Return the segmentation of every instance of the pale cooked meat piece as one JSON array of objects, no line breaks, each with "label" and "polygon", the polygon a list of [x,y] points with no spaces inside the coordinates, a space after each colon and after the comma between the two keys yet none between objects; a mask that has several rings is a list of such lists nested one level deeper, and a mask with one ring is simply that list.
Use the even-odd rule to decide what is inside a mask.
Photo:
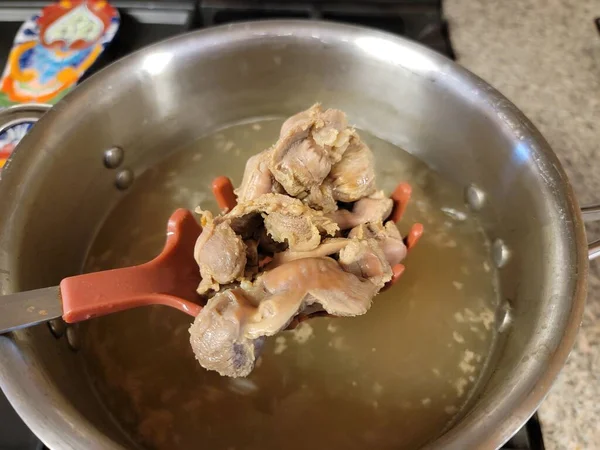
[{"label": "pale cooked meat piece", "polygon": [[344,112],[332,109],[324,111],[317,105],[290,118],[282,125],[279,139],[275,145],[248,160],[242,183],[236,191],[238,203],[233,209],[214,218],[204,212],[202,224],[205,228],[197,242],[196,255],[203,279],[198,292],[217,291],[190,329],[192,346],[199,362],[205,367],[228,376],[246,376],[252,369],[264,338],[284,330],[297,315],[323,311],[335,316],[353,316],[363,314],[369,309],[373,298],[392,277],[392,268],[406,256],[406,247],[394,222],[383,223],[392,213],[393,201],[376,189],[373,154],[348,124]]},{"label": "pale cooked meat piece", "polygon": [[350,136],[354,135],[354,131],[348,127],[344,112],[330,109],[323,112],[320,105],[315,105],[309,109],[291,117],[282,125],[279,139],[272,149],[272,158],[269,168],[274,177],[283,187],[289,195],[300,198],[306,197],[313,187],[318,187],[329,173],[333,164],[339,161],[349,145]]},{"label": "pale cooked meat piece", "polygon": [[316,145],[310,137],[305,137],[284,148],[276,146],[274,150],[274,158],[279,157],[271,167],[272,172],[275,178],[284,188],[289,195],[300,197],[304,197],[311,188],[320,185],[329,173],[331,168],[331,163],[328,158],[326,150],[323,147]]},{"label": "pale cooked meat piece", "polygon": [[[375,239],[363,240],[343,238],[326,239],[317,249],[307,252],[299,252],[287,251],[274,255],[273,261],[267,266],[269,270],[299,259],[323,257],[338,254],[338,262],[342,269],[360,278],[368,279],[380,289],[385,283],[391,279],[392,274],[391,267],[382,249]],[[305,302],[302,313],[306,315],[309,308],[315,312],[325,310],[319,304],[313,305],[309,302]]]},{"label": "pale cooked meat piece", "polygon": [[362,240],[354,239],[339,252],[339,265],[346,271],[355,275],[360,278],[368,279],[377,286],[377,292],[392,278],[392,271],[390,266],[383,251],[375,239],[370,239]]},{"label": "pale cooked meat piece", "polygon": [[344,271],[334,259],[327,257],[315,257],[291,261],[265,273],[261,280],[266,291],[271,294],[293,293],[304,292],[303,307],[318,302],[328,313],[339,316],[352,316],[364,314],[370,306],[372,298],[378,291],[375,284],[368,279],[361,278],[351,273]]},{"label": "pale cooked meat piece", "polygon": [[352,210],[340,209],[326,215],[339,226],[340,230],[346,230],[362,224],[374,222],[383,222],[391,214],[393,206],[393,200],[385,196],[381,190],[369,196],[361,199],[354,203]]},{"label": "pale cooked meat piece", "polygon": [[296,251],[308,251],[317,247],[321,241],[321,235],[316,225],[311,221],[310,217],[301,215],[295,216],[289,215],[282,212],[273,212],[265,216],[264,221],[265,228],[274,241],[282,243],[286,242],[291,250]]},{"label": "pale cooked meat piece", "polygon": [[275,212],[265,216],[265,227],[269,235],[276,242],[287,243],[290,250],[295,251],[309,251],[317,247],[321,242],[322,235],[328,235],[333,236],[337,230],[327,222],[320,221],[308,215],[291,216],[284,213]]},{"label": "pale cooked meat piece", "polygon": [[246,323],[244,329],[244,335],[250,339],[258,339],[262,337],[273,336],[286,328],[302,307],[304,298],[306,294],[304,290],[299,290],[295,291],[285,291],[277,293],[265,293],[265,297],[260,303],[255,314],[252,315]]},{"label": "pale cooked meat piece", "polygon": [[313,186],[306,197],[301,200],[312,208],[323,211],[325,213],[329,213],[337,210],[338,206],[333,196],[333,192],[331,183],[326,178],[320,186]]},{"label": "pale cooked meat piece", "polygon": [[227,290],[212,297],[201,311],[190,328],[190,341],[196,358],[204,368],[216,371],[225,376],[236,377],[248,375],[252,370],[264,337],[273,335],[286,328],[297,313],[314,306],[336,316],[354,316],[364,314],[370,307],[372,299],[379,289],[380,272],[374,273],[375,281],[344,271],[336,261],[327,257],[297,259],[264,273],[248,290],[238,288]]},{"label": "pale cooked meat piece", "polygon": [[239,288],[225,291],[210,298],[189,329],[191,346],[196,358],[204,368],[216,371],[223,376],[238,377],[246,376],[252,371],[264,339],[249,339],[244,334],[244,324],[248,318],[257,312],[257,308],[249,298],[248,293]]},{"label": "pale cooked meat piece", "polygon": [[263,215],[265,228],[273,240],[277,242],[286,242],[291,249],[301,251],[311,250],[317,247],[321,240],[321,235],[334,235],[339,227],[322,213],[311,208],[295,198],[280,194],[266,194],[251,201],[239,204],[226,214],[216,219],[218,221],[236,220],[249,214],[259,213]]},{"label": "pale cooked meat piece", "polygon": [[[274,177],[283,187],[289,195],[298,196],[314,185],[319,185],[328,174],[332,164],[326,157],[325,149],[313,144],[310,134],[311,128],[314,123],[314,118],[317,113],[314,107],[288,118],[282,126],[279,138],[272,150],[272,157],[269,168]],[[309,152],[305,155],[300,155],[301,151]],[[299,156],[302,158],[296,161]],[[320,174],[323,174],[321,179]]]},{"label": "pale cooked meat piece", "polygon": [[315,104],[308,109],[292,116],[285,121],[281,127],[279,140],[284,141],[288,139],[287,143],[294,142],[294,137],[301,138],[311,135],[316,144],[327,149],[329,158],[333,164],[339,161],[349,144],[350,139],[355,133],[353,129],[349,128],[346,115],[343,111],[335,109],[328,109],[323,111],[320,104]]},{"label": "pale cooked meat piece", "polygon": [[252,200],[264,194],[272,192],[273,188],[273,178],[268,166],[271,158],[271,150],[266,150],[249,158],[246,164],[242,181],[240,187],[234,190],[238,203]]},{"label": "pale cooked meat piece", "polygon": [[313,118],[321,109],[320,105],[316,104],[308,109],[295,114],[285,120],[280,129],[279,140],[290,136],[300,135],[302,137],[308,136],[310,127],[312,126]]},{"label": "pale cooked meat piece", "polygon": [[355,134],[354,129],[349,127],[346,115],[343,111],[336,109],[328,109],[318,113],[312,133],[312,136],[317,145],[327,148],[330,161],[334,164],[340,161],[348,147],[351,139]]},{"label": "pale cooked meat piece", "polygon": [[246,247],[241,237],[236,234],[226,222],[217,224],[212,219],[211,214],[204,214],[203,219],[203,229],[195,245],[194,257],[198,264],[202,279],[198,288],[198,293],[203,294],[212,289],[218,291],[220,285],[230,283],[243,276],[247,260],[246,255]]},{"label": "pale cooked meat piece", "polygon": [[350,240],[345,238],[329,238],[322,241],[322,243],[315,249],[308,251],[298,251],[288,250],[275,254],[272,260],[267,267],[267,271],[285,263],[299,259],[329,256],[336,254],[350,242]]},{"label": "pale cooked meat piece", "polygon": [[310,208],[297,199],[283,194],[270,193],[261,196],[251,201],[239,203],[230,211],[225,214],[215,218],[216,222],[230,221],[239,219],[253,213],[264,213],[269,214],[278,211],[284,211],[292,215],[300,215],[305,213],[312,214],[313,216],[327,220],[321,212],[317,211],[310,211]]},{"label": "pale cooked meat piece", "polygon": [[348,237],[350,238],[367,239],[372,238],[376,239],[384,253],[388,263],[392,266],[400,263],[406,257],[407,249],[399,230],[391,220],[384,224],[378,222],[359,225],[350,231]]},{"label": "pale cooked meat piece", "polygon": [[353,239],[364,239],[375,238],[379,237],[386,236],[386,231],[382,222],[373,222],[361,224],[351,229],[348,233],[348,238]]},{"label": "pale cooked meat piece", "polygon": [[394,205],[393,200],[385,195],[383,191],[378,191],[370,196],[362,198],[354,204],[352,211],[355,216],[355,221],[358,221],[357,225],[361,223],[382,222],[390,216]]},{"label": "pale cooked meat piece", "polygon": [[374,159],[371,150],[356,135],[351,138],[350,143],[341,160],[337,163],[333,165],[329,174],[326,180],[331,184],[333,198],[337,201],[351,203],[374,193],[376,189],[375,180]]},{"label": "pale cooked meat piece", "polygon": [[252,338],[273,335],[285,328],[297,314],[307,307],[317,304],[328,313],[340,316],[354,316],[363,314],[369,309],[373,297],[379,289],[369,279],[363,279],[344,271],[336,261],[327,257],[318,257],[294,260],[265,273],[259,280],[265,292],[265,296],[258,307],[258,313],[249,320],[245,328],[245,336]]}]

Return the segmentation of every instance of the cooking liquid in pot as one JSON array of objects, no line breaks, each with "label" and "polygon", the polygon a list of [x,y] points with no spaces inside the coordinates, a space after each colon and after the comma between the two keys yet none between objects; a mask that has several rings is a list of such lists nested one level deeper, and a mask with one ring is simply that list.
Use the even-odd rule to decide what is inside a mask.
[{"label": "cooking liquid in pot", "polygon": [[[360,132],[375,154],[379,186],[389,193],[400,180],[412,183],[414,197],[400,225],[403,235],[414,221],[425,224],[425,235],[405,262],[407,269],[396,287],[375,297],[371,310],[362,317],[342,319],[317,318],[269,340],[256,368],[247,379],[230,379],[202,369],[194,358],[189,342],[190,317],[176,310],[158,306],[141,308],[88,321],[83,326],[84,356],[90,377],[106,406],[125,431],[145,447],[157,449],[265,450],[274,449],[413,449],[438,436],[473,395],[493,345],[497,302],[496,275],[489,258],[489,244],[479,224],[464,206],[462,188],[447,181],[416,158],[389,143]],[[142,174],[108,218],[91,250],[86,269],[91,271],[137,264],[153,258],[163,247],[166,222],[172,211],[178,207],[193,208],[198,205],[218,211],[210,193],[210,183],[217,175],[229,175],[237,186],[247,158],[274,143],[282,120],[263,120],[233,126],[199,140]]]}]

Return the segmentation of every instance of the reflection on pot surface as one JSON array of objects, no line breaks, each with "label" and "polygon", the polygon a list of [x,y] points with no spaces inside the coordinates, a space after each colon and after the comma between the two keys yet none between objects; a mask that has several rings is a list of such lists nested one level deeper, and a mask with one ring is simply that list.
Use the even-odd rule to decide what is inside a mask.
[{"label": "reflection on pot surface", "polygon": [[[424,222],[426,233],[417,250],[406,260],[407,271],[396,287],[376,297],[371,312],[353,319],[315,319],[270,339],[255,371],[247,378],[230,379],[202,369],[195,360],[189,344],[189,316],[163,307],[149,307],[99,318],[84,324],[84,355],[90,377],[112,415],[138,441],[153,449],[196,449],[200,441],[210,449],[414,448],[440,434],[475,392],[495,340],[496,274],[490,259],[488,242],[475,218],[464,207],[462,190],[439,176],[414,157],[363,131],[361,135],[375,153],[379,185],[389,193],[400,180],[413,185],[413,199],[401,224],[403,234],[412,222]],[[163,245],[165,220],[176,207],[194,208],[198,204],[217,211],[210,192],[210,181],[219,175],[229,175],[238,185],[247,158],[275,141],[282,120],[272,119],[231,126],[188,145],[142,175],[110,215],[91,250],[86,270],[97,270],[139,263],[152,258]]]}]

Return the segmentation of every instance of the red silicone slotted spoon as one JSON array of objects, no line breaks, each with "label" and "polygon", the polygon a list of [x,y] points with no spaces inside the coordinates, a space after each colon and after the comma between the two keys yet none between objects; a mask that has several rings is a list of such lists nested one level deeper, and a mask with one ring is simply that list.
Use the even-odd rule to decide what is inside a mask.
[{"label": "red silicone slotted spoon", "polygon": [[[191,212],[184,209],[177,209],[169,219],[165,246],[160,254],[151,261],[141,265],[74,276],[63,279],[59,286],[7,295],[0,297],[0,334],[61,317],[68,323],[74,323],[91,318],[146,305],[162,305],[176,308],[194,317],[199,313],[202,307],[196,289],[200,281],[199,269],[193,255],[194,245],[202,229]],[[225,177],[218,177],[213,184],[213,192],[221,209],[230,209],[236,204],[231,181]],[[398,222],[410,197],[410,186],[403,183],[393,192],[394,208],[390,219]],[[422,225],[414,224],[406,239],[407,246],[410,250],[419,239],[423,231]],[[395,282],[404,270],[404,266],[398,265],[393,268],[394,276],[390,284]]]}]

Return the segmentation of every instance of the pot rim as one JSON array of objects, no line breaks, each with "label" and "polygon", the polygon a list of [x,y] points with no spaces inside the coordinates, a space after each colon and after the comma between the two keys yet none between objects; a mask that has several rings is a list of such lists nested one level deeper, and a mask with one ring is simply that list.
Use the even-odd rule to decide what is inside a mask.
[{"label": "pot rim", "polygon": [[[100,86],[103,79],[154,52],[183,50],[186,46],[213,45],[256,37],[293,35],[308,38],[355,36],[375,37],[389,42],[418,57],[420,63],[430,64],[436,69],[442,66],[452,71],[452,82],[469,86],[475,95],[483,96],[486,103],[509,126],[515,126],[534,142],[542,163],[554,167],[546,176],[557,186],[555,195],[567,205],[564,218],[565,226],[573,238],[571,245],[575,255],[570,265],[577,276],[570,280],[568,288],[572,298],[565,327],[561,332],[560,341],[548,359],[545,371],[536,379],[535,384],[524,396],[516,388],[500,399],[500,406],[486,412],[486,423],[468,432],[458,424],[427,447],[466,448],[497,448],[507,441],[532,415],[545,397],[572,349],[581,320],[587,291],[588,255],[586,238],[579,206],[565,172],[550,146],[533,125],[513,104],[488,84],[458,64],[417,43],[393,34],[359,26],[320,21],[282,20],[267,20],[218,26],[177,36],[142,49],[127,56],[95,74],[70,93],[42,118],[38,126],[51,127],[60,125],[62,111],[85,103],[90,91]],[[42,441],[51,448],[82,448],[90,440],[78,440],[79,447],[65,444],[64,431],[46,425],[47,417],[41,409],[26,400],[33,391],[45,397],[38,384],[40,378],[23,376],[29,364],[35,363],[32,349],[27,345],[18,346],[22,338],[26,338],[28,331],[17,331],[10,337],[0,337],[0,387],[12,386],[6,396],[27,424]],[[100,439],[106,438],[74,410],[60,413],[60,420],[78,436],[96,436]],[[21,192],[4,203],[0,202],[0,209],[6,210],[21,196]],[[7,293],[19,289],[12,281],[1,288]],[[0,230],[7,230],[6,215],[0,211]],[[34,158],[29,152],[22,152],[16,159]],[[73,426],[73,418],[79,421],[77,433]],[[101,448],[120,448],[113,444]],[[526,388],[524,380],[519,387]]]}]

